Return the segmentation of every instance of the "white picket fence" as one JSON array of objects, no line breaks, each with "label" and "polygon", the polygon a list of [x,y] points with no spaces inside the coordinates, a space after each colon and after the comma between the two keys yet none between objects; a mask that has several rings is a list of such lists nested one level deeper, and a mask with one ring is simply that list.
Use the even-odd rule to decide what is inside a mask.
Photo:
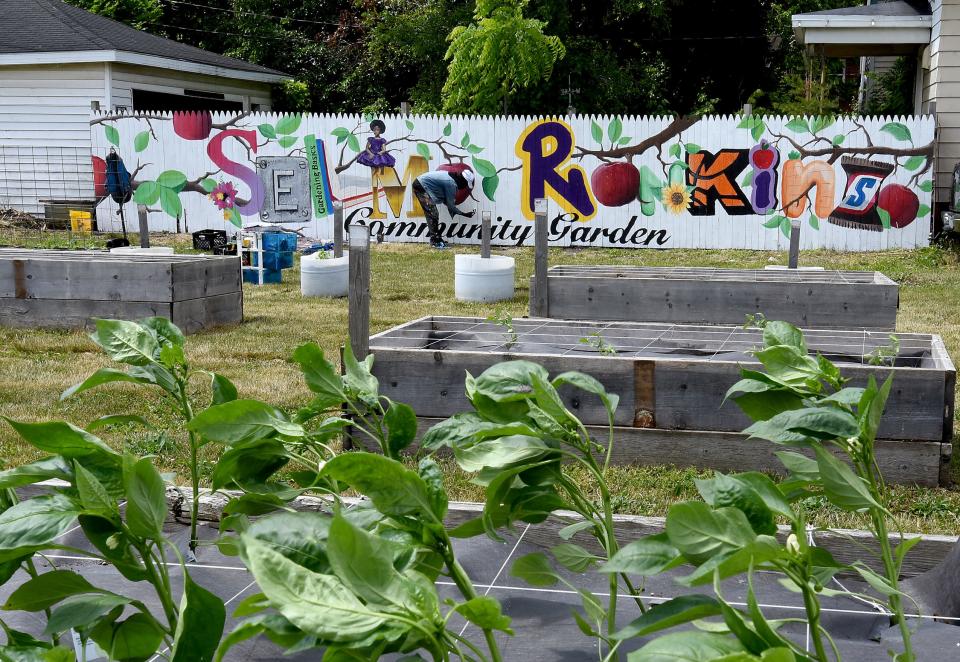
[{"label": "white picket fence", "polygon": [[[576,214],[576,204],[551,188],[551,174],[545,189],[552,226],[551,242],[560,246],[783,249],[788,245],[787,197],[798,190],[803,201],[801,247],[864,251],[925,246],[929,242],[934,130],[933,117],[813,118],[709,116],[686,126],[669,117],[614,117],[604,116],[544,117],[384,116],[386,148],[396,161],[395,175],[388,168],[377,187],[372,169],[353,160],[371,137],[370,118],[356,115],[212,114],[210,127],[202,115],[191,117],[176,131],[172,114],[152,113],[116,118],[101,113],[91,116],[91,135],[95,165],[114,149],[134,177],[135,197],[123,207],[129,227],[135,227],[137,197],[148,204],[152,231],[236,230],[218,206],[206,193],[212,187],[230,184],[238,191],[234,208],[254,194],[247,180],[256,169],[257,156],[308,156],[309,136],[324,143],[330,195],[343,201],[349,221],[369,223],[389,241],[427,241],[406,175],[449,162],[467,164],[478,176],[473,195],[461,208],[493,212],[495,245],[533,244],[530,199],[543,172],[557,170],[563,179],[586,182],[581,208],[594,212]],[[831,222],[834,208],[846,200],[876,206],[877,193],[893,184],[904,187],[894,199],[893,225],[867,230],[887,220],[873,211],[872,220],[860,226]],[[753,213],[754,161],[747,150],[764,148],[763,142],[776,150],[774,201],[769,213]],[[451,219],[441,205],[441,219],[453,243],[478,243],[480,217]],[[309,237],[331,239],[333,216],[313,211],[308,220],[289,224]],[[695,202],[675,214],[663,203],[664,189],[678,181]],[[99,204],[97,218],[100,229],[119,229],[118,204],[108,196]],[[596,170],[608,163],[629,164],[617,166],[621,174],[608,191]],[[251,207],[238,216],[245,226],[260,224],[258,210]],[[714,209],[704,215],[691,213],[698,197]],[[557,151],[568,136],[572,142],[571,158]],[[724,159],[734,164],[713,177],[710,163],[717,169]],[[153,182],[164,195],[154,197]],[[382,218],[369,218],[376,207]],[[803,172],[817,178],[803,182]],[[639,172],[639,189],[631,177]]]}]

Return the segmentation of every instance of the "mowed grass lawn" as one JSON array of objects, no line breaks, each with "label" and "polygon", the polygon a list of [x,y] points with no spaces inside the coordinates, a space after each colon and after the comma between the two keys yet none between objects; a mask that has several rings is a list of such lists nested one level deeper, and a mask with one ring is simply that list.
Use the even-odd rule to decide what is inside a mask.
[{"label": "mowed grass lawn", "polygon": [[[148,418],[158,430],[147,433],[132,427],[110,429],[102,434],[111,443],[139,454],[157,454],[162,465],[185,481],[185,442],[173,412],[157,391],[112,383],[60,403],[59,393],[109,362],[82,331],[0,329],[0,414],[22,420],[64,419],[82,426],[105,414],[136,414]],[[296,345],[314,340],[333,358],[347,335],[347,300],[305,299],[299,295],[299,270],[286,270],[283,285],[244,286],[245,323],[235,327],[212,330],[187,337],[187,355],[195,367],[223,373],[237,384],[242,397],[260,399],[287,410],[304,404],[310,397],[297,369],[288,359]],[[517,318],[527,314],[528,278],[532,271],[532,249],[497,249],[518,259],[516,299],[501,306],[461,303],[454,300],[454,253],[476,251],[472,246],[438,251],[421,246],[384,244],[373,246],[371,328],[373,333],[427,314],[488,316],[501,307]],[[902,284],[898,331],[941,334],[952,356],[960,358],[960,255],[952,249],[931,248],[874,254],[802,253],[802,264],[838,269],[879,270]],[[786,262],[784,253],[720,250],[668,250],[558,249],[551,251],[551,264],[616,264],[748,268]],[[693,479],[711,472],[669,467],[624,467],[612,469],[610,478],[620,512],[662,516],[673,502],[697,496]],[[953,490],[894,487],[891,504],[905,530],[951,534],[960,533],[960,493]],[[20,440],[4,423],[0,428],[0,459],[7,466],[35,459],[40,453]],[[815,524],[856,527],[862,522],[816,498],[805,504]],[[449,464],[448,485],[452,500],[482,500],[482,491]],[[0,234],[0,244],[55,245],[57,239],[11,239]],[[190,248],[186,238],[157,237],[157,243],[173,243],[179,251]],[[198,377],[196,387],[199,402],[207,402],[207,385]],[[216,459],[214,445],[205,448],[204,461],[207,470]]]}]

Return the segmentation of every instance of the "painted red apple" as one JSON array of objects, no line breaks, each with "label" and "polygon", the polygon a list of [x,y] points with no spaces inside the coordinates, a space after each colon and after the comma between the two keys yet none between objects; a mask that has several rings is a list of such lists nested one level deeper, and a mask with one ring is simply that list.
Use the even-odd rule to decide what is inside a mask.
[{"label": "painted red apple", "polygon": [[899,184],[889,184],[881,190],[878,200],[878,206],[890,214],[891,227],[902,228],[907,226],[914,221],[917,215],[920,203],[917,195],[907,187]]},{"label": "painted red apple", "polygon": [[776,156],[775,152],[767,147],[765,144],[761,144],[761,148],[754,151],[752,157],[754,165],[761,170],[765,170],[774,164]]},{"label": "painted red apple", "polygon": [[104,198],[108,195],[106,180],[106,162],[101,158],[96,156],[92,156],[92,161],[95,197],[99,199]]},{"label": "painted red apple", "polygon": [[210,112],[204,111],[198,112],[175,112],[173,115],[173,127],[176,134],[186,140],[203,140],[208,137],[212,128],[212,116]]},{"label": "painted red apple", "polygon": [[[442,164],[437,169],[441,171],[456,173],[463,173],[464,171],[468,171],[472,172],[472,168],[468,165],[464,163],[458,163],[454,164]],[[465,201],[470,196],[470,190],[465,188],[458,189],[455,198],[455,204],[459,205]]]},{"label": "painted red apple", "polygon": [[608,207],[614,207],[626,205],[636,198],[640,182],[640,174],[637,168],[628,162],[615,162],[613,163],[605,163],[594,170],[591,176],[591,185],[597,201]]}]

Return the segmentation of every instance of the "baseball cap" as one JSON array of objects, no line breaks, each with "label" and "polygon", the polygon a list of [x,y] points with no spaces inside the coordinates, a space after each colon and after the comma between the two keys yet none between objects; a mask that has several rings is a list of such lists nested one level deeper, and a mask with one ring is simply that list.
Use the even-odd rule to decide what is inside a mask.
[{"label": "baseball cap", "polygon": [[468,189],[472,189],[474,186],[475,178],[473,173],[468,170],[463,170],[462,175],[466,181]]}]

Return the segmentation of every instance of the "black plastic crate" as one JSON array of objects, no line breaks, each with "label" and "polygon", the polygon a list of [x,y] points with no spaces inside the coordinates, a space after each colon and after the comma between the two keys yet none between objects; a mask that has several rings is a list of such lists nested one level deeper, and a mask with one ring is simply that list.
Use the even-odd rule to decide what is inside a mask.
[{"label": "black plastic crate", "polygon": [[227,233],[222,230],[207,229],[198,231],[192,233],[194,249],[207,251],[219,247],[223,247],[227,245]]}]

